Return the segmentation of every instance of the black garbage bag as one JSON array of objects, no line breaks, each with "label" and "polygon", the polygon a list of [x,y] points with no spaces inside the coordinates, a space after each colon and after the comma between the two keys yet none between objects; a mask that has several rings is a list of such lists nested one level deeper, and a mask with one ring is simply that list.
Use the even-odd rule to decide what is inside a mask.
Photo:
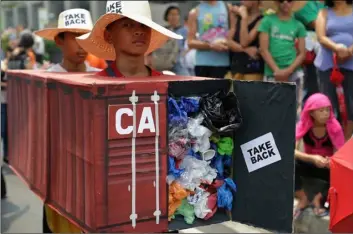
[{"label": "black garbage bag", "polygon": [[242,124],[242,117],[239,109],[239,105],[238,100],[235,93],[231,92],[227,94],[223,90],[213,94],[208,94],[200,98],[200,110],[205,118],[203,124],[212,131],[221,134],[228,133],[232,133],[239,129]]}]

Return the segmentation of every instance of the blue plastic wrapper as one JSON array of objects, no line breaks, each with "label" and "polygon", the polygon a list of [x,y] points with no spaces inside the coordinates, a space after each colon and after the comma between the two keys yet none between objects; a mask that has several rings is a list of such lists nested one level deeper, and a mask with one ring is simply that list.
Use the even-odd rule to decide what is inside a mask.
[{"label": "blue plastic wrapper", "polygon": [[194,157],[200,160],[202,160],[202,158],[200,154],[201,153],[196,152],[191,148],[190,148],[186,155],[189,155]]},{"label": "blue plastic wrapper", "polygon": [[223,179],[224,174],[224,170],[223,157],[217,153],[216,152],[216,157],[214,157],[212,161],[210,166],[215,169],[217,170],[217,179]]},{"label": "blue plastic wrapper", "polygon": [[169,156],[168,158],[169,166],[168,174],[171,175],[172,175],[176,178],[179,178],[184,171],[184,169],[177,169],[175,166],[175,161],[173,157]]},{"label": "blue plastic wrapper", "polygon": [[168,101],[168,108],[169,124],[172,126],[179,126],[186,127],[188,121],[188,117],[186,112],[180,108],[180,107],[175,99],[171,98],[169,98]]},{"label": "blue plastic wrapper", "polygon": [[225,208],[225,209],[230,211],[232,210],[233,196],[233,192],[236,192],[236,186],[232,179],[228,178],[226,178],[223,185],[217,189],[217,206],[220,208]]},{"label": "blue plastic wrapper", "polygon": [[232,162],[232,157],[230,156],[224,155],[223,157],[222,155],[223,161],[223,165],[229,167],[231,166]]},{"label": "blue plastic wrapper", "polygon": [[181,97],[180,101],[180,105],[179,105],[181,109],[185,111],[187,113],[194,113],[199,111],[199,102],[200,98],[195,98],[191,97],[185,98],[187,97]]}]

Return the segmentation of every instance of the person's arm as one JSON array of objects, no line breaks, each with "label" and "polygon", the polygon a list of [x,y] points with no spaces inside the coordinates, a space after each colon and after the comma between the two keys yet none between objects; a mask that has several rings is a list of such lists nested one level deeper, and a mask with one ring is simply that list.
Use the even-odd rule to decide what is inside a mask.
[{"label": "person's arm", "polygon": [[198,10],[199,9],[195,8],[190,11],[188,19],[189,23],[188,37],[187,39],[188,47],[191,49],[206,50],[210,50],[211,48],[211,47],[210,43],[204,42],[196,38],[197,30],[197,22]]},{"label": "person's arm", "polygon": [[261,32],[259,38],[260,38],[259,42],[260,46],[259,50],[262,57],[267,64],[272,70],[274,72],[278,70],[280,70],[279,69],[270,52],[269,51],[269,34],[265,32]]},{"label": "person's arm", "polygon": [[248,24],[246,19],[242,19],[241,23],[240,32],[240,45],[243,47],[248,47],[248,45],[254,41],[258,35],[258,29],[260,25],[261,21],[257,22],[257,23],[253,29],[249,32],[248,29]]},{"label": "person's arm", "polygon": [[259,45],[260,43],[259,51],[262,57],[266,63],[272,70],[274,72],[278,71],[279,69],[271,54],[269,50],[269,36],[271,27],[271,23],[269,20],[269,18],[265,17],[261,22],[259,27],[258,30],[259,34],[260,32],[259,39]]},{"label": "person's arm", "polygon": [[334,42],[329,38],[326,35],[326,27],[327,11],[326,9],[322,9],[319,13],[316,22],[316,32],[319,43],[323,46],[335,52],[336,52],[340,49],[339,45]]},{"label": "person's arm", "polygon": [[295,159],[305,162],[311,163],[313,162],[313,158],[312,155],[310,155],[300,151],[298,148],[299,148],[300,141],[296,141],[295,154]]},{"label": "person's arm", "polygon": [[244,48],[238,43],[235,41],[234,40],[234,36],[236,32],[237,28],[236,30],[237,19],[233,13],[230,13],[230,17],[232,24],[231,22],[231,26],[227,36],[227,42],[229,49],[233,52],[244,52]]},{"label": "person's arm", "polygon": [[294,61],[288,68],[291,74],[300,66],[302,65],[305,59],[306,54],[305,41],[306,34],[306,30],[303,24],[299,23],[298,32],[298,53],[296,58]]}]

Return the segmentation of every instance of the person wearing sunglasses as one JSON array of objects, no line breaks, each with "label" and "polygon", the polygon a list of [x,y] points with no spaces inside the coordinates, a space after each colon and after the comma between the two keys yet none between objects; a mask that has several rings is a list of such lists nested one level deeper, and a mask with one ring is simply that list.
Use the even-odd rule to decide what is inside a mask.
[{"label": "person wearing sunglasses", "polygon": [[[294,18],[292,14],[293,1],[289,0],[285,1],[283,0],[279,0],[274,2],[276,4],[277,12],[273,14],[264,17],[258,29],[260,33],[260,52],[265,62],[264,80],[271,81],[294,82],[297,84],[297,96],[299,96],[300,88],[304,74],[301,68],[301,66],[304,60],[306,51],[305,48],[305,44],[306,30],[303,24]],[[296,47],[296,41],[298,41],[298,51]]]}]

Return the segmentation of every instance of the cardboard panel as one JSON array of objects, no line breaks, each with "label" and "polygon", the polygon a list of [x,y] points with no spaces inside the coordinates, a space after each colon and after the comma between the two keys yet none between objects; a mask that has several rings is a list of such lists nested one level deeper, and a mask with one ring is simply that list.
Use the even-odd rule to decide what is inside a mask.
[{"label": "cardboard panel", "polygon": [[[233,219],[240,222],[267,229],[282,232],[292,232],[292,219],[294,184],[294,158],[295,136],[296,108],[295,85],[290,84],[286,84],[258,82],[250,82],[234,81],[234,90],[238,97],[243,118],[243,125],[237,132],[235,136],[235,142],[234,179],[238,186],[238,190],[235,197],[233,209]],[[242,145],[262,136],[264,136],[252,144]],[[249,164],[250,173],[245,160],[247,160]],[[278,154],[279,152],[281,159],[277,161]],[[246,153],[242,153],[241,144],[243,149]],[[270,140],[272,134],[274,142]]]}]

